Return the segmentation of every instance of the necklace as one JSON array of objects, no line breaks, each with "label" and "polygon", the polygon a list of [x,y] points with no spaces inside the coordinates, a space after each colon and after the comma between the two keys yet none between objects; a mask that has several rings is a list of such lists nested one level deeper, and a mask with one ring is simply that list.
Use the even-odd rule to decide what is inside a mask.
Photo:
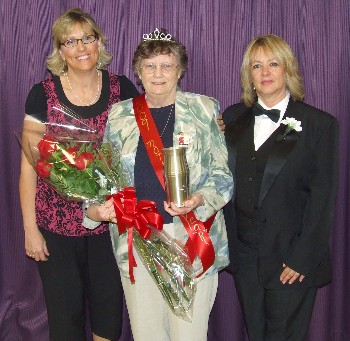
[{"label": "necklace", "polygon": [[172,104],[174,105],[171,105],[171,107],[169,115],[165,125],[161,134],[160,135],[161,138],[163,134],[164,133],[169,122],[171,116],[173,112],[174,106],[176,105]]},{"label": "necklace", "polygon": [[100,90],[99,73],[97,69],[96,70],[98,78],[98,86],[96,95],[94,99],[90,104],[83,101],[78,97],[76,93],[73,89],[70,82],[67,72],[65,74],[69,87],[73,94],[82,104],[86,106],[90,106],[94,104],[98,99],[98,97]]}]

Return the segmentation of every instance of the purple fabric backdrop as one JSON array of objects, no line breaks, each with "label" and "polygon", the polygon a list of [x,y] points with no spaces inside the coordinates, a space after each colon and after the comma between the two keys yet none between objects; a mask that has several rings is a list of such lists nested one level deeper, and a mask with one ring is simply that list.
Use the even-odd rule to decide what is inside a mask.
[{"label": "purple fabric backdrop", "polygon": [[[187,46],[190,59],[189,69],[182,83],[183,90],[214,96],[220,101],[222,109],[239,100],[240,94],[239,70],[244,49],[250,39],[259,34],[274,33],[281,36],[290,44],[298,58],[305,82],[306,102],[329,112],[339,119],[341,126],[340,149],[340,185],[331,244],[333,257],[334,275],[332,284],[319,291],[309,336],[309,341],[350,341],[350,325],[347,321],[350,313],[350,295],[346,290],[350,284],[350,278],[347,270],[350,238],[349,231],[349,140],[347,134],[350,128],[348,110],[350,106],[350,86],[348,80],[350,68],[350,34],[349,30],[350,14],[350,0],[286,0],[282,1],[260,0],[163,0],[2,0],[0,6],[2,27],[0,37],[0,112],[1,116],[0,179],[0,341],[48,341],[47,319],[40,280],[34,262],[25,257],[22,224],[19,202],[18,189],[20,150],[13,132],[21,127],[24,111],[25,98],[31,86],[46,77],[45,59],[51,49],[50,29],[55,18],[68,8],[79,6],[93,15],[109,39],[108,47],[114,58],[109,70],[117,73],[125,74],[135,81],[130,68],[133,53],[143,33],[150,32],[156,28],[165,27]],[[221,273],[218,294],[210,319],[209,341],[224,340],[247,341],[232,278],[226,273]],[[132,340],[128,319],[125,317],[122,341]]]}]

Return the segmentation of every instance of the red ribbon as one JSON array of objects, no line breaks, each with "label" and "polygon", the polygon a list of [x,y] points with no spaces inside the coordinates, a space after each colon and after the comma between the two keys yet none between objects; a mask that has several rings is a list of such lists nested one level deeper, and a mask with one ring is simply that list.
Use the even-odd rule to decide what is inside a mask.
[{"label": "red ribbon", "polygon": [[[162,152],[164,146],[145,99],[145,94],[141,94],[133,99],[133,106],[136,120],[145,146],[150,160],[156,174],[164,190],[165,186],[163,175],[164,163],[164,156]],[[205,222],[198,220],[193,212],[190,212],[185,215],[181,215],[179,216],[189,236],[186,245],[189,257],[192,263],[198,254],[202,262],[203,270],[197,277],[201,276],[214,263],[215,257],[215,251],[213,245],[209,236],[209,232],[216,215],[216,213]]]},{"label": "red ribbon", "polygon": [[133,268],[137,266],[132,250],[133,242],[133,229],[135,228],[144,239],[149,239],[151,232],[151,227],[162,230],[164,221],[162,216],[158,212],[155,201],[142,200],[137,203],[137,201],[134,187],[127,187],[116,194],[109,196],[108,199],[112,197],[116,214],[116,218],[118,223],[118,231],[120,235],[127,231],[128,235],[128,247],[129,269],[130,281],[135,284],[135,280],[133,272]]},{"label": "red ribbon", "polygon": [[201,276],[205,271],[211,267],[215,260],[215,251],[209,235],[209,232],[216,215],[211,216],[205,223],[197,219],[193,212],[189,212],[188,214],[182,215],[179,216],[186,230],[189,235],[189,237],[185,245],[188,251],[188,255],[192,264],[196,257],[198,255],[201,260],[203,268],[202,272],[196,276],[198,277]]}]

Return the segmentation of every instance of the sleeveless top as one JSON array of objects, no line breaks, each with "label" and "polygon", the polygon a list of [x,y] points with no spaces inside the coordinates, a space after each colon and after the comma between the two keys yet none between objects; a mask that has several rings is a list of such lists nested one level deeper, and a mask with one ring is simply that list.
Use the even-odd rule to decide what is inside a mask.
[{"label": "sleeveless top", "polygon": [[[74,236],[79,237],[102,233],[108,231],[108,223],[103,223],[94,230],[88,230],[82,224],[83,217],[82,204],[77,202],[67,201],[60,196],[46,183],[39,177],[36,192],[36,218],[38,226],[54,233],[66,236]],[[94,117],[81,120],[86,124],[95,129],[103,136],[108,116],[108,111],[111,105],[120,101],[120,84],[118,76],[109,73],[110,84],[108,105],[106,110]],[[65,124],[69,123],[65,115],[58,111],[53,109],[54,106],[58,106],[60,103],[57,96],[53,79],[52,77],[42,82],[47,99],[47,122]]]}]

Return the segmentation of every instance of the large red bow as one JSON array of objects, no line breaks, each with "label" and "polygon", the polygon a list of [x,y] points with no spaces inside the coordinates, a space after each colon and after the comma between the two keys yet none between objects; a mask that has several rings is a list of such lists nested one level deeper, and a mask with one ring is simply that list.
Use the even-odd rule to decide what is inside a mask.
[{"label": "large red bow", "polygon": [[118,222],[118,232],[121,234],[127,231],[128,235],[128,246],[129,270],[130,280],[133,284],[135,281],[133,272],[133,268],[137,266],[132,250],[133,242],[133,228],[135,228],[144,239],[149,239],[151,232],[151,227],[152,227],[162,231],[164,219],[158,212],[155,202],[147,200],[142,200],[137,203],[137,201],[134,187],[128,187],[111,196],[113,199],[117,222]]}]

